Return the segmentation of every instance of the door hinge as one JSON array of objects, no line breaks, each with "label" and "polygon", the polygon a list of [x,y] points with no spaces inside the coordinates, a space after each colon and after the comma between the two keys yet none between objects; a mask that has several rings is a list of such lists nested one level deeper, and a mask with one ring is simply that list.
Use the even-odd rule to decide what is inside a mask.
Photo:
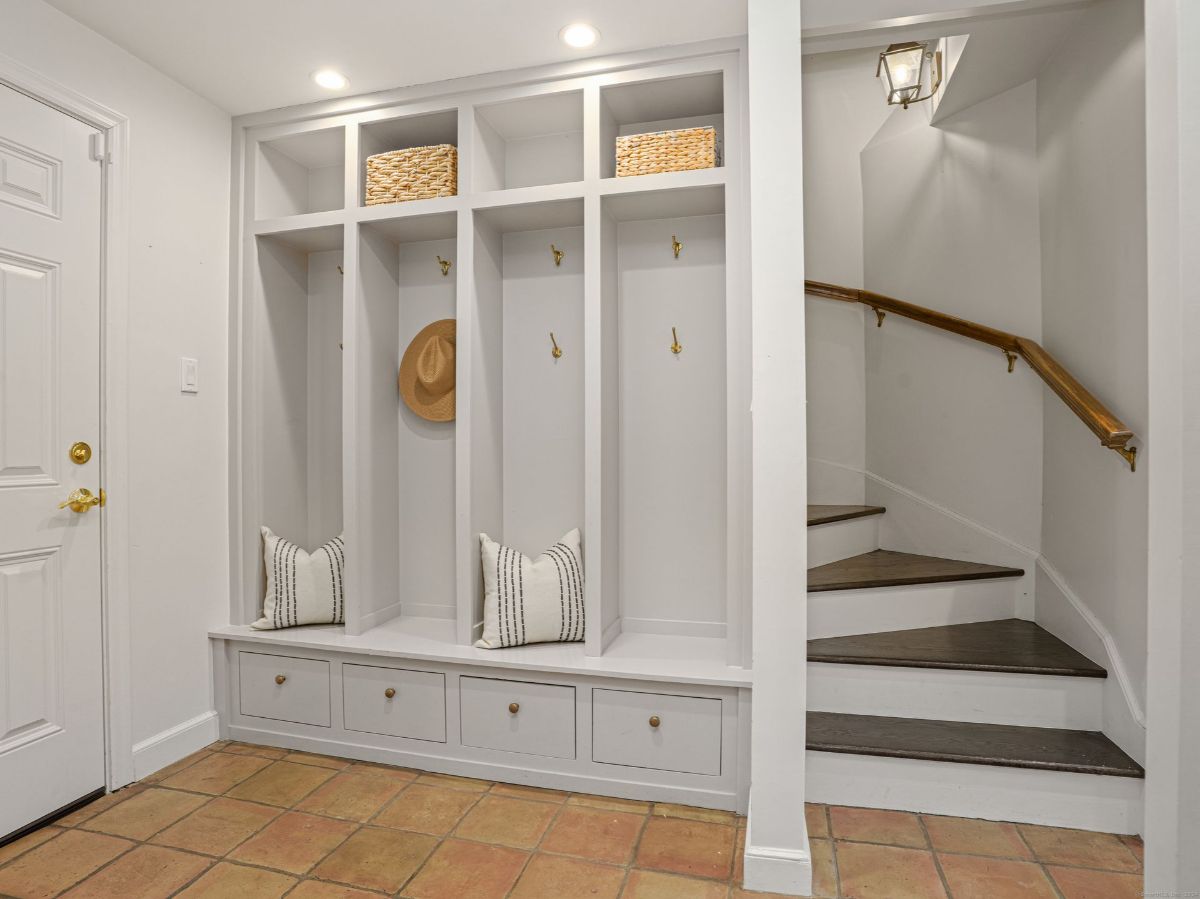
[{"label": "door hinge", "polygon": [[106,134],[102,132],[95,132],[90,137],[90,158],[103,164],[111,164],[112,161],[111,154],[108,150],[107,145]]}]

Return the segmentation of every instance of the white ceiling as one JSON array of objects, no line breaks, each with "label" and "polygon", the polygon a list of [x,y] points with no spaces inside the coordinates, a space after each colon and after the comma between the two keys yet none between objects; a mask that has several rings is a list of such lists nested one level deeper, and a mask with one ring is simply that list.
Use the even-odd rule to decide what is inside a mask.
[{"label": "white ceiling", "polygon": [[[661,0],[438,0],[422,3],[403,0],[67,0],[47,0],[51,4],[235,115],[337,96],[364,93],[456,77],[746,33],[746,4],[737,0],[690,0],[684,3]],[[601,31],[601,42],[585,51],[571,50],[558,40],[559,29],[573,21],[589,21]],[[326,65],[346,73],[351,83],[345,92],[327,92],[311,83],[310,73]]]}]

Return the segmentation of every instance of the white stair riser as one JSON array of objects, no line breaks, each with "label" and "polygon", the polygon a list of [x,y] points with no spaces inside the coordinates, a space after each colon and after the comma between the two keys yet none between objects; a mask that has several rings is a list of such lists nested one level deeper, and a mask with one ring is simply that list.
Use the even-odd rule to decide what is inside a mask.
[{"label": "white stair riser", "polygon": [[879,515],[811,526],[807,528],[808,568],[814,568],[826,564],[870,552],[879,549]]},{"label": "white stair riser", "polygon": [[814,639],[1005,619],[1013,617],[1015,612],[1016,588],[1020,581],[1013,579],[994,579],[895,587],[825,591],[808,594],[809,639]]},{"label": "white stair riser", "polygon": [[806,801],[817,803],[900,810],[952,816],[1036,824],[1122,834],[1141,833],[1143,820],[1143,779],[1004,767],[809,751],[806,755]]},{"label": "white stair riser", "polygon": [[808,663],[808,708],[813,711],[1086,730],[1101,730],[1104,679],[1096,678],[823,663]]}]

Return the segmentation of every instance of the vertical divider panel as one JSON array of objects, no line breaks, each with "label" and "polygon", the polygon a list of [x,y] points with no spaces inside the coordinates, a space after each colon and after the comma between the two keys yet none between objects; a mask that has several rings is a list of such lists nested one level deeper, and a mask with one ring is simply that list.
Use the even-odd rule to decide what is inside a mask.
[{"label": "vertical divider panel", "polygon": [[738,64],[727,62],[724,67],[724,145],[726,176],[725,220],[726,260],[727,494],[727,620],[726,661],[731,666],[748,666],[752,657],[750,650],[750,595],[748,569],[751,547],[748,503],[751,487],[750,454],[751,357],[750,300],[748,269],[749,235],[746,196],[742,186],[747,175],[744,150],[747,137],[742,112],[744,101],[743,59],[739,55]]},{"label": "vertical divider panel", "polygon": [[[609,548],[604,538],[603,495],[603,349],[602,315],[603,296],[601,254],[602,210],[600,197],[590,190],[585,198],[584,250],[585,256],[584,323],[584,505],[583,549],[585,572],[585,653],[590,656],[603,655],[603,604],[606,581],[604,564]],[[594,91],[588,91],[586,109],[591,110]]]},{"label": "vertical divider panel", "polygon": [[369,556],[358,541],[362,532],[361,505],[358,500],[360,479],[357,448],[359,444],[358,424],[361,414],[356,400],[357,394],[359,342],[358,331],[361,314],[358,308],[359,254],[357,224],[346,224],[344,238],[343,277],[343,404],[342,438],[343,442],[343,490],[344,540],[346,547],[346,569],[344,581],[346,632],[351,635],[362,634],[366,628],[361,626],[362,600],[368,581],[366,565]]},{"label": "vertical divider panel", "polygon": [[459,441],[466,453],[458,459],[467,466],[466,488],[468,492],[465,528],[460,531],[459,625],[466,631],[466,643],[478,638],[481,632],[483,587],[478,534],[485,532],[502,541],[503,499],[502,345],[501,341],[502,277],[502,236],[496,228],[469,211],[465,228],[460,220],[460,239],[465,235],[470,245],[470,267],[467,290],[460,292],[458,332],[458,356],[469,364],[463,376],[468,396],[465,403],[459,394],[458,417],[469,417],[469,439]]},{"label": "vertical divider panel", "polygon": [[475,236],[472,210],[465,207],[458,211],[456,267],[456,414],[455,479],[456,515],[455,538],[457,643],[470,644],[474,639],[476,595],[480,564],[477,536],[472,532],[474,527],[472,477],[473,418],[470,412],[473,401],[472,383],[474,366],[472,333],[474,326],[474,252]]}]

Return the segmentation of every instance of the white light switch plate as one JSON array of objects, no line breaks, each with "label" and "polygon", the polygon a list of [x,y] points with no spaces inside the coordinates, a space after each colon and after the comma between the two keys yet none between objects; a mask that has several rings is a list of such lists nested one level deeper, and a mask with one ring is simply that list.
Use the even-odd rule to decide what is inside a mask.
[{"label": "white light switch plate", "polygon": [[180,357],[180,389],[182,393],[189,394],[194,394],[198,393],[198,361],[192,358]]}]

